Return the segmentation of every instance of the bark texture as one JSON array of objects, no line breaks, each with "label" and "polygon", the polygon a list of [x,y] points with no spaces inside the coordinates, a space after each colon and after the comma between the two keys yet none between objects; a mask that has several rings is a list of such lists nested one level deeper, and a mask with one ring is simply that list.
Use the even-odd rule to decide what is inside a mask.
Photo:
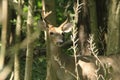
[{"label": "bark texture", "polygon": [[108,14],[108,28],[107,43],[107,50],[106,55],[108,55],[118,53],[120,52],[120,1],[118,0],[111,0],[107,3],[109,3],[108,10],[109,11]]}]

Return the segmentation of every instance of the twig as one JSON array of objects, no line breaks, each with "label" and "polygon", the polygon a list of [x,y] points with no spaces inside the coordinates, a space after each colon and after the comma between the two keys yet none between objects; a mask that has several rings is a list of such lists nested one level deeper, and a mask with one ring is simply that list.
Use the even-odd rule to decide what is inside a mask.
[{"label": "twig", "polygon": [[13,80],[14,74],[12,71],[11,75],[10,80]]}]

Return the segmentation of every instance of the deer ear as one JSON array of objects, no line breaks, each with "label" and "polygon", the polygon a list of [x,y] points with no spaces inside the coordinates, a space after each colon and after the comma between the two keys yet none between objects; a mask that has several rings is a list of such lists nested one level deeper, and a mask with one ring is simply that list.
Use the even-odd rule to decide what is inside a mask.
[{"label": "deer ear", "polygon": [[38,25],[42,31],[45,31],[47,29],[46,26],[45,22],[39,20],[38,23]]},{"label": "deer ear", "polygon": [[66,24],[62,27],[62,31],[66,33],[70,32],[72,29],[73,24],[72,23],[68,23]]}]

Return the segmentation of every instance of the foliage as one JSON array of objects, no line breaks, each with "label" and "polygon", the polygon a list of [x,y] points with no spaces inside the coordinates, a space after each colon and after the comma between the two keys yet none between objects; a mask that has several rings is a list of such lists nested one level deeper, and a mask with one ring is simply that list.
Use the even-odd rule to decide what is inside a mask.
[{"label": "foliage", "polygon": [[[71,12],[73,12],[73,0],[67,0],[69,1],[65,0],[57,0],[56,3],[56,9],[57,19],[57,23],[60,24],[67,18],[67,14]],[[59,5],[59,6],[58,7],[58,5]],[[64,16],[64,17],[63,18],[63,16]]]},{"label": "foliage", "polygon": [[45,80],[46,74],[46,64],[45,57],[38,57],[40,58],[36,58],[33,63],[34,67],[33,65],[33,79],[31,80]]},{"label": "foliage", "polygon": [[[45,80],[46,74],[46,60],[45,56],[35,56],[33,62],[33,67],[32,72],[33,70],[32,79],[33,80]],[[25,57],[22,57],[21,62],[20,60],[21,68],[21,72],[19,73],[23,73],[19,76],[21,76],[21,80],[24,80],[24,74],[25,68],[24,70],[25,64]]]}]

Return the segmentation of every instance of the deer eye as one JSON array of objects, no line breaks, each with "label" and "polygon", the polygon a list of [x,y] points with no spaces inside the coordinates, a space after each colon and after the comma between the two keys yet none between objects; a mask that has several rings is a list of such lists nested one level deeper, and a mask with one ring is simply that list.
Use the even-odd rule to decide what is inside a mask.
[{"label": "deer eye", "polygon": [[51,32],[50,31],[50,35],[53,35],[55,33]]},{"label": "deer eye", "polygon": [[61,34],[64,36],[64,33]]}]

